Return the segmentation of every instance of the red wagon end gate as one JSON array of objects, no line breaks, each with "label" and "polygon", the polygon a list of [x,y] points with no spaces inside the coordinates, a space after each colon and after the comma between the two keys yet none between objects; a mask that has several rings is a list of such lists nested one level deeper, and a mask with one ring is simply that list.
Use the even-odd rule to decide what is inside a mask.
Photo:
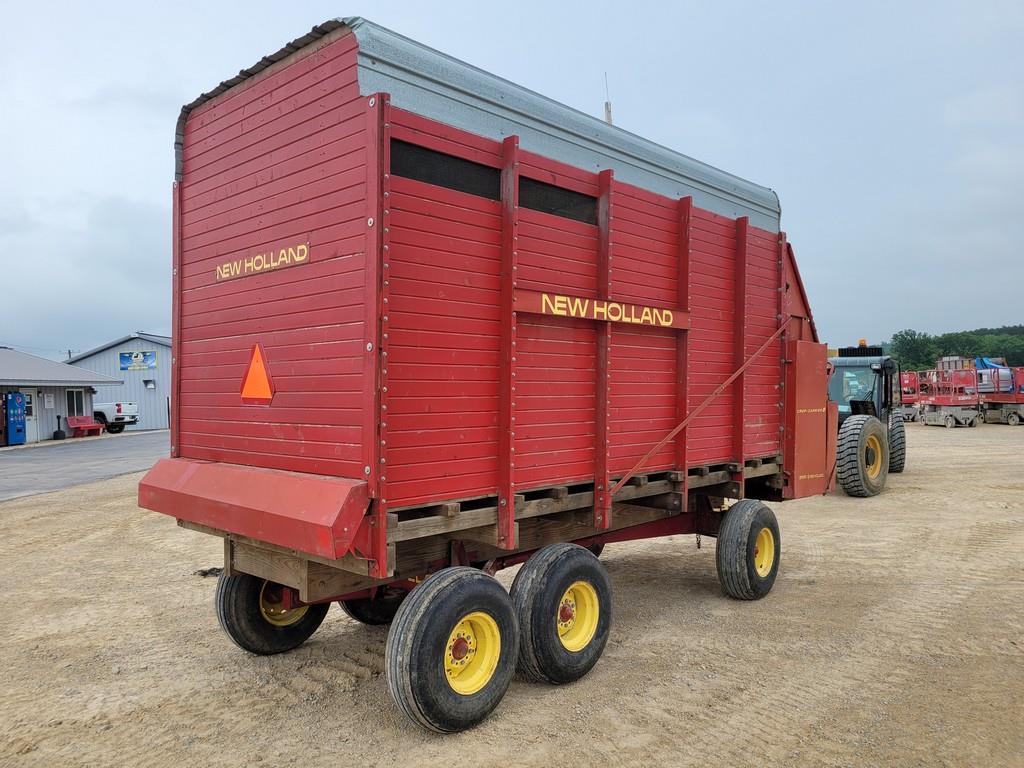
[{"label": "red wagon end gate", "polygon": [[[775,194],[556,104],[357,18],[325,24],[185,108],[179,121],[174,196],[174,316],[172,457],[159,462],[140,484],[139,504],[225,538],[225,572],[217,595],[221,622],[239,645],[258,652],[284,650],[332,599],[360,620],[397,618],[389,645],[389,682],[409,717],[438,731],[466,727],[451,708],[500,682],[507,646],[495,658],[491,677],[464,672],[486,656],[486,638],[523,633],[520,666],[553,680],[522,613],[510,629],[499,609],[438,630],[447,638],[440,699],[402,687],[415,627],[406,593],[429,573],[417,600],[440,600],[430,583],[477,583],[453,566],[474,565],[478,576],[526,560],[523,573],[581,556],[544,554],[568,541],[595,548],[607,542],[682,533],[725,534],[733,508],[745,521],[735,564],[718,562],[727,593],[756,598],[772,586],[780,552],[775,516],[755,499],[780,501],[829,491],[833,482],[836,412],[826,401],[826,347],[819,343],[792,249],[779,229]],[[551,610],[563,649],[598,642],[608,626],[599,576],[580,577]],[[239,628],[230,606],[253,599],[269,629]],[[571,640],[577,615],[593,618],[590,638]]]}]

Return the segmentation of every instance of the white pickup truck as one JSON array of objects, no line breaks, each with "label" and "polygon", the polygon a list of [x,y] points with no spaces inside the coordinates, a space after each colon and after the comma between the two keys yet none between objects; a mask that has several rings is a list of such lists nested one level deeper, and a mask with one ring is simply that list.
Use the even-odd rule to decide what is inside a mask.
[{"label": "white pickup truck", "polygon": [[138,404],[130,402],[114,402],[110,403],[93,403],[94,419],[105,427],[107,433],[116,434],[122,432],[126,426],[136,424],[138,420]]}]

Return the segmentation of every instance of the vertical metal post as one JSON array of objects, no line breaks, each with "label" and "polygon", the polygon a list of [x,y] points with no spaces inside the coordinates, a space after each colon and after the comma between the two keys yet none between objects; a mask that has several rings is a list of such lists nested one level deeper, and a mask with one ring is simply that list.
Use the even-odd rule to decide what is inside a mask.
[{"label": "vertical metal post", "polygon": [[500,315],[501,325],[499,380],[498,520],[497,545],[504,550],[518,547],[515,519],[516,496],[515,491],[515,460],[517,328],[517,314],[514,308],[514,292],[517,285],[518,237],[518,166],[519,140],[517,136],[509,136],[503,142],[502,150],[501,193],[502,219]]},{"label": "vertical metal post", "polygon": [[370,542],[370,576],[381,578],[389,576],[387,537],[387,519],[386,478],[387,462],[388,304],[389,300],[390,138],[389,94],[377,93],[367,98],[367,198],[365,266],[364,358],[363,384],[366,407],[363,415],[362,444],[363,472],[371,499]]},{"label": "vertical metal post", "polygon": [[172,402],[170,426],[170,435],[171,439],[170,454],[173,458],[180,456],[180,440],[179,417],[181,405],[180,395],[181,373],[182,286],[183,260],[181,236],[181,227],[182,181],[178,180],[173,183],[172,194],[172,326],[171,383]]},{"label": "vertical metal post", "polygon": [[[692,197],[680,198],[677,205],[678,219],[677,263],[677,305],[681,310],[690,311],[690,249]],[[677,357],[676,370],[677,401],[676,408],[676,422],[682,422],[688,414],[689,371],[688,358],[689,330],[678,330],[676,340]],[[676,438],[675,449],[675,467],[682,475],[680,499],[681,511],[686,511],[688,500],[688,479],[687,434],[688,430],[684,428]]]},{"label": "vertical metal post", "polygon": [[[788,317],[788,298],[786,288],[785,265],[787,242],[786,233],[780,230],[778,234],[778,258],[777,262],[778,276],[778,305],[777,324],[781,325],[786,324],[783,319]],[[779,437],[779,446],[780,466],[785,466],[785,447],[786,443],[785,424],[786,382],[787,376],[785,362],[780,367],[779,393],[778,406],[780,418]],[[780,352],[779,359],[784,361],[788,358],[787,347],[789,339],[787,333],[783,332],[780,341]]]},{"label": "vertical metal post", "polygon": [[[746,357],[746,334],[747,260],[748,217],[739,217],[736,221],[735,237],[736,241],[734,266],[735,270],[734,317],[734,362],[737,367],[742,365]],[[746,372],[737,377],[733,385],[733,455],[739,469],[733,473],[733,478],[739,485],[737,498],[743,498],[744,493],[745,431],[744,425],[745,387]]]},{"label": "vertical metal post", "polygon": [[[594,459],[595,468],[594,491],[594,526],[599,529],[608,529],[611,523],[611,505],[609,463],[609,415],[611,382],[610,365],[612,322],[597,322],[595,330],[595,430]],[[607,169],[598,174],[599,189],[597,214],[598,234],[596,299],[608,301],[611,293],[612,251],[611,246],[613,170]]]}]

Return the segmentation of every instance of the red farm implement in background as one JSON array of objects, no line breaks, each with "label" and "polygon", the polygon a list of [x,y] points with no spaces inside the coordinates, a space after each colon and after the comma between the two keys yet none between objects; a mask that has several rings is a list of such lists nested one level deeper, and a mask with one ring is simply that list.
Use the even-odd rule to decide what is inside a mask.
[{"label": "red farm implement in background", "polygon": [[920,372],[919,379],[921,418],[924,424],[952,428],[958,426],[974,427],[981,423],[981,416],[977,373],[972,359],[963,357],[946,357],[938,360],[936,369]]},{"label": "red farm implement in background", "polygon": [[[452,732],[479,722],[499,703],[517,666],[526,677],[565,684],[589,672],[603,651],[611,621],[610,581],[596,554],[606,543],[689,532],[717,537],[716,568],[726,594],[756,599],[770,591],[782,556],[776,516],[764,503],[826,493],[834,483],[837,410],[827,399],[827,363],[773,193],[600,122],[357,18],[326,23],[185,107],[178,125],[174,210],[173,379],[172,452],[140,482],[140,504],[225,540],[225,565],[215,600],[221,625],[239,646],[256,654],[288,651],[311,637],[333,601],[357,621],[391,625],[385,664],[390,691],[403,712],[423,727]],[[498,568],[523,563],[510,595],[491,576]]]},{"label": "red farm implement in background", "polygon": [[986,423],[1002,423],[1016,426],[1024,422],[1024,367],[1010,367],[1003,365],[996,365],[991,367],[977,369],[979,397],[983,418]]},{"label": "red farm implement in background", "polygon": [[921,397],[920,386],[920,373],[915,371],[901,371],[900,378],[901,400],[902,404],[904,421],[917,421],[919,417],[919,402]]}]

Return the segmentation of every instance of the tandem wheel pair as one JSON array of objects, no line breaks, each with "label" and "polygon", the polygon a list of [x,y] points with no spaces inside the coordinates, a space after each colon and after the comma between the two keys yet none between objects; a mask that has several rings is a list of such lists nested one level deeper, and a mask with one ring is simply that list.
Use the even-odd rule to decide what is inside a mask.
[{"label": "tandem wheel pair", "polygon": [[[403,713],[420,727],[439,732],[458,732],[480,723],[499,705],[516,672],[529,681],[562,684],[580,679],[594,667],[606,646],[612,622],[612,596],[609,574],[592,551],[572,543],[558,543],[541,548],[523,564],[508,593],[492,575],[468,566],[447,567],[430,575],[410,592],[382,590],[377,598],[338,602],[349,617],[366,624],[391,624],[386,646],[385,672],[389,691]],[[286,607],[281,586],[244,573],[219,578],[215,602],[220,625],[238,646],[255,654],[272,654],[294,649],[311,636],[327,614],[329,603]],[[725,593],[737,599],[755,600],[769,593],[778,571],[781,549],[778,525],[773,512],[759,501],[743,500],[728,509],[721,522],[716,551],[716,567]]]}]

